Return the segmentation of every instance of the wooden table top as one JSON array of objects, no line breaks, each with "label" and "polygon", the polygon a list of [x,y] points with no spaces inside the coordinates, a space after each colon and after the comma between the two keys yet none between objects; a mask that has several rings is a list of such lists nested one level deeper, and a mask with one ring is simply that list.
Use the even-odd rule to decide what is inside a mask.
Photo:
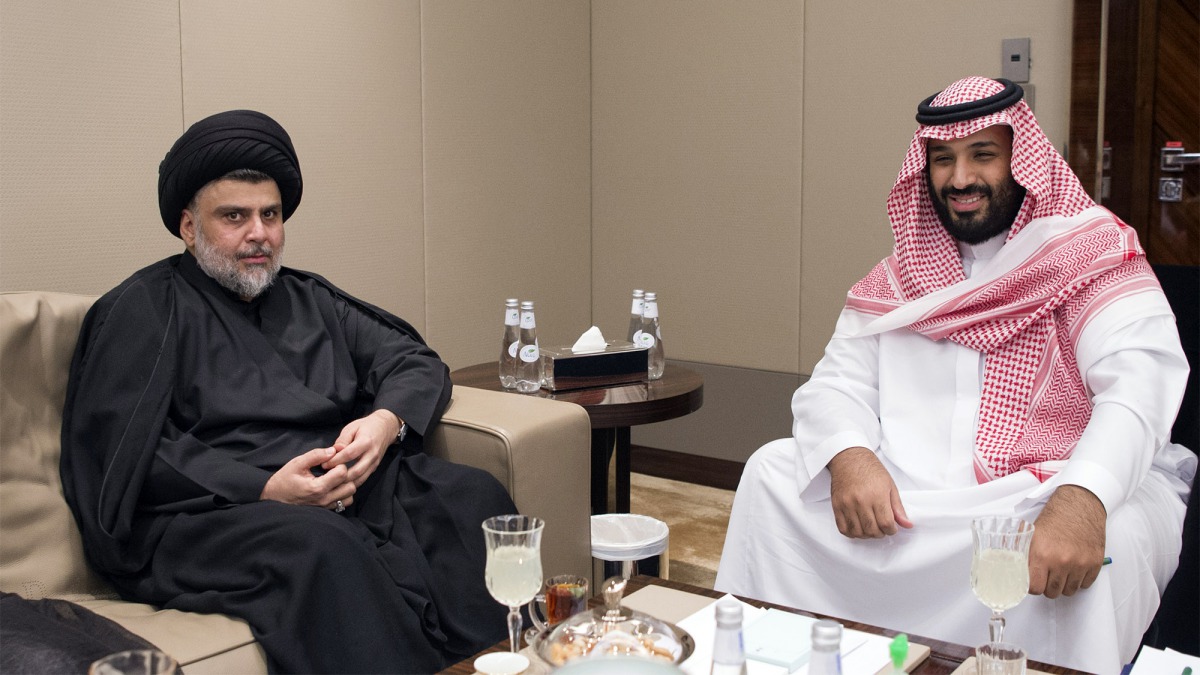
[{"label": "wooden table top", "polygon": [[[552,392],[543,388],[532,394],[521,394],[575,403],[587,409],[593,429],[625,427],[664,421],[684,416],[699,409],[703,402],[703,376],[675,364],[667,363],[661,380]],[[452,371],[451,380],[456,385],[506,392],[499,383],[497,362],[487,362]]]},{"label": "wooden table top", "polygon": [[[963,662],[973,655],[974,648],[916,635],[909,633],[910,642],[931,647],[930,657],[911,671],[916,675],[948,675],[954,672]],[[626,596],[649,585],[655,585],[716,599],[725,596],[723,593],[678,582],[645,576],[636,576],[629,581],[625,592]],[[766,608],[774,608],[814,617],[836,619],[846,628],[889,637],[895,636],[898,632],[869,625],[764,602],[748,598],[740,598],[749,604]],[[507,651],[509,642],[505,640],[446,669],[442,672],[457,675],[470,675],[476,672],[472,663],[479,656],[489,652]],[[1072,669],[1029,660],[1027,668],[1045,673],[1061,675],[1086,675]],[[603,603],[597,596],[589,600],[590,609]]]}]

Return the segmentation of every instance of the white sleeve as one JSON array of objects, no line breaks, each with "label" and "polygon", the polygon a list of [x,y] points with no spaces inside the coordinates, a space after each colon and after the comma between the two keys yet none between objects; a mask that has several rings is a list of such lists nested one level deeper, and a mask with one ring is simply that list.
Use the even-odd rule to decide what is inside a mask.
[{"label": "white sleeve", "polygon": [[807,473],[814,487],[827,481],[827,473],[822,471],[833,457],[846,448],[860,446],[878,451],[881,438],[879,417],[878,366],[879,340],[877,335],[862,337],[846,337],[852,328],[863,322],[863,315],[853,310],[843,309],[834,334],[809,380],[797,390],[792,399],[792,409],[794,417],[793,432],[801,454],[800,464]]},{"label": "white sleeve", "polygon": [[1181,402],[1189,369],[1181,347],[1173,314],[1160,291],[1152,291],[1115,301],[1096,315],[1083,330],[1077,342],[1076,358],[1093,407],[1091,418],[1066,466],[1055,483],[1080,485],[1097,496],[1110,514],[1130,496],[1146,476],[1156,453],[1167,441]]}]

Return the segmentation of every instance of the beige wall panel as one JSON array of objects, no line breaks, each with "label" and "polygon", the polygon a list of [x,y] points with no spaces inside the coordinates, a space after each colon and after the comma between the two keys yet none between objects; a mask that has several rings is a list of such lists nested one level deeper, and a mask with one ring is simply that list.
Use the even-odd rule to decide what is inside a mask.
[{"label": "beige wall panel", "polygon": [[158,217],[156,198],[157,164],[181,128],[178,9],[173,2],[118,2],[3,0],[0,4],[0,290],[47,290],[101,294],[135,270],[177,250]]},{"label": "beige wall panel", "polygon": [[545,345],[568,343],[590,326],[589,117],[589,3],[585,0],[511,0],[501,1],[435,0],[422,6],[425,109],[425,196],[430,342],[454,368],[497,358],[502,329],[503,299],[513,297],[535,300],[541,342]]},{"label": "beige wall panel", "polygon": [[329,2],[322,0],[266,0],[249,3],[232,0],[186,0],[182,4],[184,115],[187,125],[218,111],[236,108],[257,109],[274,117],[289,131],[298,154],[305,181],[302,204],[287,226],[287,265],[318,272],[351,293],[397,313],[424,331],[425,317],[420,118],[420,7],[418,1],[368,0]]},{"label": "beige wall panel", "polygon": [[632,288],[658,291],[667,356],[674,359],[787,372],[797,371],[799,321],[801,68],[804,0],[778,0],[744,3],[721,0],[688,1],[596,0],[593,4],[593,298],[597,323],[613,337],[625,337]]},{"label": "beige wall panel", "polygon": [[860,0],[806,0],[804,82],[803,249],[801,289],[801,372],[810,373],[831,334],[848,288],[891,250],[892,240],[884,204],[916,127],[913,117],[918,102],[956,79],[969,75],[1000,76],[1002,38],[1030,37],[1035,113],[1049,137],[1060,149],[1065,145],[1068,119],[1072,1],[1064,0],[961,1],[917,0],[895,3]]}]

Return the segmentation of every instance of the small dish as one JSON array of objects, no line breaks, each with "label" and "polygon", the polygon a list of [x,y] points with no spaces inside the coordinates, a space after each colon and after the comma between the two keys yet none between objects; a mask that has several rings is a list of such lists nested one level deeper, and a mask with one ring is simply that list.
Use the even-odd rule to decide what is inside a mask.
[{"label": "small dish", "polygon": [[510,652],[493,652],[478,657],[473,664],[476,670],[484,675],[517,675],[525,671],[530,665],[529,659],[522,654]]}]

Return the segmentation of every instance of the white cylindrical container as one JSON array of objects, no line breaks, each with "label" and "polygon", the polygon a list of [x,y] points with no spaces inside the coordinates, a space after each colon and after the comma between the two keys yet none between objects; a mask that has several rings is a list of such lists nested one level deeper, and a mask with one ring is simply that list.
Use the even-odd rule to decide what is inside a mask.
[{"label": "white cylindrical container", "polygon": [[516,367],[516,390],[522,393],[534,393],[540,389],[542,380],[542,362],[537,337],[536,322],[534,312],[534,303],[530,301],[522,301],[520,307],[519,340]]},{"label": "white cylindrical container", "polygon": [[644,308],[641,329],[637,344],[648,349],[648,361],[647,376],[649,380],[656,380],[662,377],[665,366],[665,356],[659,319],[657,294],[653,292],[646,292],[644,296]]},{"label": "white cylindrical container", "polygon": [[840,646],[843,628],[840,624],[833,620],[825,619],[813,623],[811,638],[812,645],[808,667],[808,674],[813,675],[841,675]]},{"label": "white cylindrical container", "polygon": [[715,607],[715,618],[716,624],[713,647],[713,658],[709,675],[746,675],[747,671],[745,651],[743,640],[742,627],[743,614],[741,605],[736,601],[724,600],[717,603]]},{"label": "white cylindrical container", "polygon": [[639,335],[641,330],[641,326],[644,309],[644,291],[640,289],[633,290],[631,312],[627,336],[627,340],[632,343],[637,344]]},{"label": "white cylindrical container", "polygon": [[504,316],[504,331],[501,344],[499,359],[499,379],[504,389],[514,389],[516,385],[516,365],[518,358],[517,353],[519,346],[519,324],[520,320],[518,299],[512,298],[506,300]]}]

